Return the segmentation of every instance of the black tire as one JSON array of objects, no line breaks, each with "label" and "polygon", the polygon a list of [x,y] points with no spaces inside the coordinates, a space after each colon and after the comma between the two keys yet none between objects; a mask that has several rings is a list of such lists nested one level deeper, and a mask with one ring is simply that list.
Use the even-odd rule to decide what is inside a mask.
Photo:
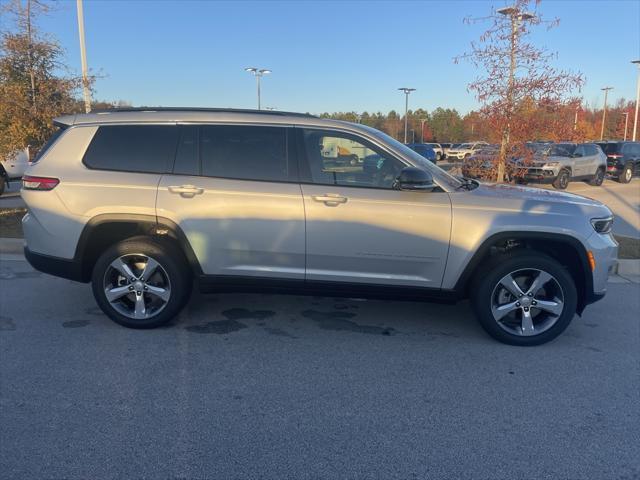
[{"label": "black tire", "polygon": [[563,190],[567,188],[570,182],[571,176],[570,172],[566,169],[562,169],[559,173],[557,177],[552,184],[554,188],[558,189]]},{"label": "black tire", "polygon": [[[577,303],[577,292],[574,280],[568,271],[554,259],[542,253],[534,252],[530,253],[515,253],[510,255],[496,256],[480,266],[477,274],[471,284],[470,298],[473,309],[481,325],[488,334],[498,341],[511,345],[522,346],[531,346],[538,345],[551,341],[563,332],[568,326],[576,313]],[[523,336],[510,333],[495,319],[492,310],[492,304],[494,292],[501,279],[510,273],[528,269],[544,271],[553,276],[560,286],[564,299],[563,310],[551,327],[538,334]],[[531,307],[532,313],[536,307]]]},{"label": "black tire", "polygon": [[0,175],[0,196],[4,193],[6,185],[6,181],[4,176],[2,175]]},{"label": "black tire", "polygon": [[625,184],[630,182],[633,175],[633,169],[631,165],[625,165],[624,169],[616,179],[619,183],[621,183]]},{"label": "black tire", "polygon": [[601,186],[604,180],[605,176],[605,172],[604,168],[599,168],[593,177],[589,182],[590,185],[595,186]]},{"label": "black tire", "polygon": [[[184,255],[178,249],[168,242],[145,237],[137,237],[120,242],[112,246],[101,255],[94,266],[91,279],[93,293],[97,303],[105,314],[115,322],[125,327],[144,329],[157,327],[167,323],[177,315],[189,299],[193,282],[193,276]],[[135,291],[122,296],[118,303],[111,304],[106,296],[105,287],[106,277],[113,269],[110,264],[121,257],[134,258],[138,255],[154,259],[161,266],[161,277],[168,277],[169,297],[158,312],[146,318],[135,319],[125,315],[118,311],[116,305],[123,309],[127,308],[124,303],[135,303]],[[143,292],[143,302],[154,297]],[[127,280],[117,285],[133,285],[136,284]]]}]

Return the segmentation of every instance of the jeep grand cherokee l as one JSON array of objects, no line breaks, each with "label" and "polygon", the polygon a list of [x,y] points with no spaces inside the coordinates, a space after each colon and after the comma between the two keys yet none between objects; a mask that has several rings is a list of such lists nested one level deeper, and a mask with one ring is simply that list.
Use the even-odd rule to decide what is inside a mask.
[{"label": "jeep grand cherokee l", "polygon": [[[391,137],[365,126],[300,114],[207,109],[128,110],[61,117],[55,122],[63,131],[27,172],[21,193],[29,209],[23,220],[26,259],[38,270],[81,282],[91,282],[96,302],[112,320],[127,327],[148,328],[162,325],[177,315],[188,300],[194,280],[202,291],[272,290],[358,297],[455,300],[469,298],[483,328],[497,340],[516,345],[535,345],[551,340],[566,328],[575,314],[605,295],[609,271],[616,259],[617,245],[610,233],[613,214],[601,203],[575,195],[504,185],[489,186],[453,177]],[[328,144],[346,143],[359,160],[354,164],[338,164],[326,154]]]}]

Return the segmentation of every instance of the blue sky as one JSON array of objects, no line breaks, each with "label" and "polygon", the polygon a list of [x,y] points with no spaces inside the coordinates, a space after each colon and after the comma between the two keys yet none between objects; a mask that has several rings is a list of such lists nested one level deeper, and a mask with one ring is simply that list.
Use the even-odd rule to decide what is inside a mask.
[{"label": "blue sky", "polygon": [[[263,79],[263,105],[291,111],[375,111],[402,110],[404,99],[397,87],[410,86],[417,89],[410,98],[411,108],[453,107],[464,113],[478,105],[465,87],[477,74],[470,64],[454,64],[452,58],[468,50],[470,42],[478,38],[484,27],[462,23],[465,16],[485,16],[493,6],[503,7],[508,1],[234,1],[84,1],[87,52],[90,70],[103,76],[96,83],[96,98],[104,100],[126,100],[136,105],[196,106],[255,108],[256,101],[254,78],[243,70],[247,65],[273,69],[273,74]],[[560,17],[560,26],[553,30],[540,29],[533,38],[536,43],[558,53],[557,66],[584,73],[587,82],[581,94],[590,105],[602,105],[601,86],[610,85],[615,88],[610,98],[635,98],[636,69],[628,62],[640,57],[640,0],[604,1],[545,0],[538,7],[545,18]],[[61,0],[54,11],[40,21],[41,28],[58,39],[66,51],[68,63],[76,73],[80,68],[75,1]]]}]

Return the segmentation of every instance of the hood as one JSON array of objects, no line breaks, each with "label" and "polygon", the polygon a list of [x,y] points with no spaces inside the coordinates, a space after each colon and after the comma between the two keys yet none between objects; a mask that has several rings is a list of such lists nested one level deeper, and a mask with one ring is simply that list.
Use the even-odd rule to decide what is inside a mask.
[{"label": "hood", "polygon": [[533,201],[540,203],[548,202],[561,203],[599,208],[608,208],[600,202],[592,199],[571,193],[545,189],[503,184],[481,184],[478,188],[472,191],[482,196],[499,198],[507,202],[510,200]]}]

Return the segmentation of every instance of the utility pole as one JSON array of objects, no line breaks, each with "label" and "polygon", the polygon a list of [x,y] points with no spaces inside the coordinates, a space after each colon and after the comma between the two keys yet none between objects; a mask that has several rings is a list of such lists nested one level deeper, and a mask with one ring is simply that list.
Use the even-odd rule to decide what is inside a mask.
[{"label": "utility pole", "polygon": [[85,112],[88,113],[91,111],[91,101],[87,68],[87,63],[85,41],[83,6],[83,0],[76,0],[77,6],[78,27],[79,35],[81,59],[82,71],[83,94],[85,107]]},{"label": "utility pole", "polygon": [[613,89],[613,87],[604,87],[600,89],[605,92],[604,100],[604,104],[602,121],[600,139],[600,141],[602,141],[604,136],[605,123],[606,117],[607,99],[608,91]]},{"label": "utility pole", "polygon": [[575,131],[577,130],[578,114],[578,113],[580,109],[580,105],[577,105],[575,109],[574,122],[573,130]]},{"label": "utility pole", "polygon": [[503,182],[506,165],[507,150],[510,140],[510,133],[511,121],[514,105],[514,90],[515,74],[517,67],[517,60],[516,56],[519,30],[522,21],[531,20],[535,18],[533,14],[520,11],[516,6],[497,9],[497,13],[509,17],[511,22],[510,55],[510,65],[507,90],[507,101],[506,124],[503,130],[502,135],[500,152],[498,164],[497,183]]},{"label": "utility pole", "polygon": [[634,119],[633,137],[633,141],[636,141],[636,136],[638,124],[638,117],[640,98],[640,60],[637,60],[630,62],[637,65],[638,69],[637,89],[636,96],[635,114]]},{"label": "utility pole", "polygon": [[424,143],[424,126],[425,122],[429,119],[425,118],[421,118],[423,119],[420,119],[421,125],[421,136],[420,134],[421,143]]},{"label": "utility pole", "polygon": [[402,88],[398,88],[398,90],[403,91],[405,95],[405,111],[404,134],[404,143],[407,144],[408,134],[408,102],[409,94],[417,89],[413,88],[405,87],[400,87]]},{"label": "utility pole", "polygon": [[625,141],[627,140],[627,132],[628,120],[629,112],[624,112],[621,114],[625,116],[624,139],[622,140]]},{"label": "utility pole", "polygon": [[244,70],[254,75],[256,79],[257,93],[258,106],[258,110],[262,109],[261,108],[261,89],[260,80],[263,75],[268,74],[273,72],[268,69],[261,69],[254,67],[248,67]]}]

